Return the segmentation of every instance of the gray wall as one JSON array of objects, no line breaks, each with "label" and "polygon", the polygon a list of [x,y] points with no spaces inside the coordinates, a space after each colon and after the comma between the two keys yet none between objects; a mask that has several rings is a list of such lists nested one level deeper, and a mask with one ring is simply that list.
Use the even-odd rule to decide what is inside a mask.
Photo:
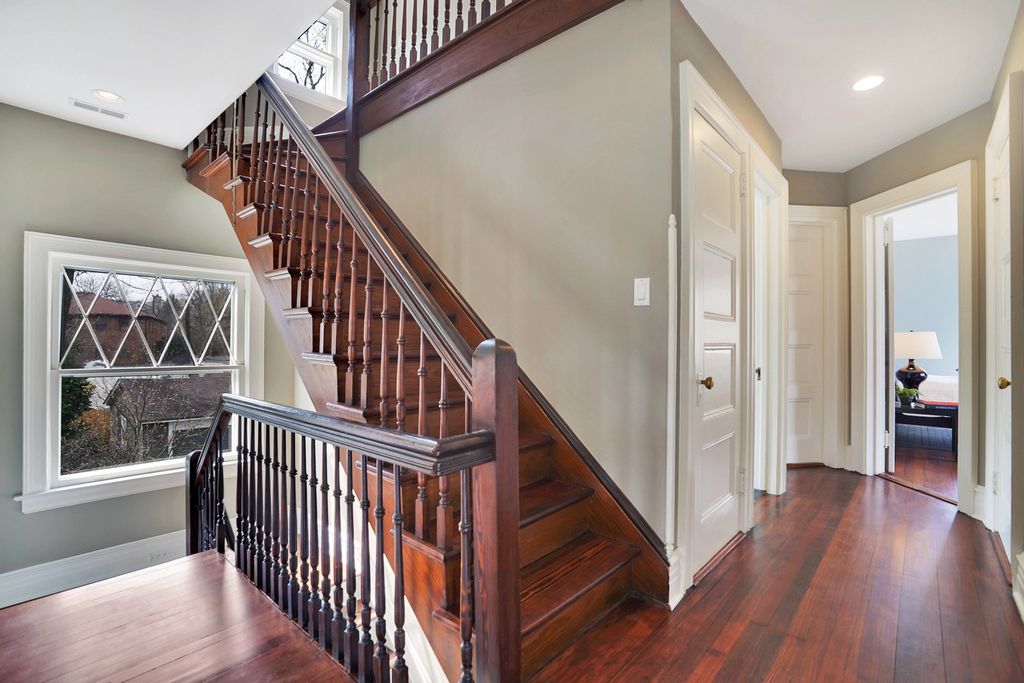
[{"label": "gray wall", "polygon": [[[779,141],[728,68],[675,0],[627,0],[366,136],[361,142],[361,168],[496,334],[514,344],[521,364],[658,533],[664,534],[667,317],[667,220],[678,207],[678,60],[690,58],[737,112],[768,154],[778,159]],[[632,279],[651,276],[652,306],[632,307]]]},{"label": "gray wall", "polygon": [[[959,367],[959,320],[957,269],[957,236],[944,236],[931,238],[895,241],[893,249],[894,283],[894,331],[936,331],[943,359],[920,360],[927,373],[937,375],[956,375]],[[904,365],[907,359],[896,359],[896,368]]]},{"label": "gray wall", "polygon": [[846,174],[842,173],[821,172],[784,169],[783,174],[788,182],[789,200],[790,205],[841,207],[846,207],[849,203],[846,196]]},{"label": "gray wall", "polygon": [[[22,488],[22,349],[23,233],[27,230],[227,256],[242,255],[222,207],[185,182],[178,151],[0,104],[0,237],[5,247],[0,252],[0,320],[5,321],[0,337],[0,519],[0,573],[180,529],[184,526],[183,487],[25,515],[13,498]],[[265,384],[268,399],[289,404],[292,399],[293,366],[275,328],[268,324]],[[39,297],[34,301],[41,309],[47,303]]]}]

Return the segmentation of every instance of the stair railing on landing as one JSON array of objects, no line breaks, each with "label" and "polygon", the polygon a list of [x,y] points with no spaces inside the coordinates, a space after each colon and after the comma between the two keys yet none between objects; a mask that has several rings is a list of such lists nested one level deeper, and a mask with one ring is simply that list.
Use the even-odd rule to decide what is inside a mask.
[{"label": "stair railing on landing", "polygon": [[[405,627],[406,593],[426,589],[405,573],[404,546],[410,533],[402,484],[404,472],[460,476],[462,501],[459,614],[463,681],[518,681],[521,663],[518,578],[518,511],[513,519],[495,501],[516,497],[518,462],[516,439],[516,356],[509,346],[493,340],[481,344],[474,356],[474,384],[477,394],[477,422],[488,427],[445,438],[423,437],[233,395],[223,396],[204,448],[189,457],[187,552],[224,551],[230,527],[225,508],[224,460],[236,452],[235,511],[237,538],[234,544],[236,567],[362,682],[408,681]],[[394,581],[389,600],[385,566],[393,568]],[[390,475],[391,491],[384,485]]]}]

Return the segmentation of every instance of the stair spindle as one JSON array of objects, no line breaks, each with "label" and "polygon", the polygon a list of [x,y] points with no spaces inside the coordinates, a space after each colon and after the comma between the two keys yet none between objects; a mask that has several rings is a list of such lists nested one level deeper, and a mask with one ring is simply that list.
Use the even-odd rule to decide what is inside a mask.
[{"label": "stair spindle", "polygon": [[360,503],[362,518],[360,581],[360,601],[362,605],[360,616],[361,631],[359,644],[358,665],[359,683],[373,683],[373,640],[371,634],[371,618],[372,614],[370,548],[369,532],[370,526],[370,506],[368,486],[368,462],[365,454],[361,454],[361,480]]},{"label": "stair spindle", "polygon": [[253,581],[260,590],[264,589],[265,567],[265,506],[264,487],[263,483],[264,477],[264,452],[262,446],[262,426],[254,422],[256,453],[256,469],[257,473],[256,486],[256,503],[258,531],[256,537],[256,554]]},{"label": "stair spindle", "polygon": [[[419,365],[417,369],[418,386],[417,405],[417,434],[422,436],[426,435],[426,380],[427,376],[425,336],[421,328],[419,339]],[[427,493],[427,475],[418,472],[417,479],[417,490],[415,514],[415,533],[418,538],[425,539],[427,535],[427,528],[429,520],[429,503]]]},{"label": "stair spindle", "polygon": [[[281,450],[280,461],[278,499],[279,532],[280,544],[280,565],[277,580],[277,602],[280,609],[287,613],[289,608],[290,558],[289,520],[288,475],[288,446],[286,436],[290,433],[282,430],[278,438]],[[293,499],[290,506],[294,507]]]},{"label": "stair spindle", "polygon": [[271,570],[268,579],[268,587],[267,592],[276,603],[281,604],[281,594],[278,589],[281,575],[281,559],[280,524],[281,520],[280,511],[280,501],[276,499],[280,490],[280,465],[278,448],[279,444],[279,431],[277,427],[268,428],[268,436],[270,436],[270,449],[272,456],[271,470],[272,480],[269,498],[270,505],[271,531]]},{"label": "stair spindle", "polygon": [[461,498],[461,514],[459,526],[461,537],[460,567],[461,571],[459,604],[461,645],[461,672],[460,683],[473,683],[472,668],[473,657],[472,644],[472,636],[474,628],[474,598],[472,564],[472,477],[471,470],[465,469],[460,472]]},{"label": "stair spindle", "polygon": [[237,533],[235,553],[236,566],[241,573],[247,573],[245,560],[248,546],[247,527],[248,523],[247,512],[248,499],[246,487],[247,483],[247,473],[246,462],[248,457],[245,433],[245,422],[246,418],[239,416],[236,422],[237,445],[236,504],[236,525]]},{"label": "stair spindle", "polygon": [[291,619],[298,621],[300,613],[299,605],[300,595],[300,587],[298,578],[299,568],[299,560],[298,555],[300,551],[298,533],[298,500],[296,496],[297,477],[298,473],[297,460],[299,456],[296,446],[296,434],[291,431],[289,443],[290,461],[288,490],[288,497],[291,503],[288,508],[288,553],[289,571],[287,592],[288,602],[287,612]]},{"label": "stair spindle", "polygon": [[351,255],[349,265],[349,292],[347,338],[347,362],[345,390],[345,403],[350,406],[354,404],[356,380],[357,353],[356,348],[357,322],[357,291],[356,287],[358,263],[358,247],[359,243],[354,224],[351,227]]},{"label": "stair spindle", "polygon": [[421,24],[420,41],[418,51],[417,61],[425,57],[428,49],[428,11],[430,0],[422,0],[421,15]]},{"label": "stair spindle", "polygon": [[394,650],[395,656],[391,671],[393,683],[408,683],[408,670],[405,660],[405,607],[403,537],[404,522],[402,506],[402,496],[401,483],[403,471],[397,464],[394,468],[393,490],[394,510],[392,519],[394,532],[394,572],[395,576],[394,599]]},{"label": "stair spindle", "polygon": [[389,298],[388,281],[385,277],[383,284],[382,299],[382,306],[380,314],[381,324],[381,355],[379,371],[380,376],[379,389],[379,407],[381,426],[388,427],[389,401],[390,401],[388,375],[390,363],[390,355],[388,325],[389,312],[388,303]]},{"label": "stair spindle", "polygon": [[391,17],[390,52],[390,56],[388,74],[389,79],[397,75],[397,67],[398,63],[397,56],[397,52],[398,42],[397,37],[398,27],[397,23],[398,13],[398,0],[393,0],[393,11]]},{"label": "stair spindle", "polygon": [[299,252],[299,291],[297,306],[308,307],[311,301],[308,294],[310,285],[311,272],[309,267],[311,232],[309,211],[310,189],[310,178],[311,172],[307,171],[302,194],[302,217],[301,236]]},{"label": "stair spindle", "polygon": [[320,238],[320,203],[321,199],[319,178],[316,178],[312,211],[310,234],[309,276],[308,280],[309,288],[306,300],[312,304],[319,300],[322,291],[318,267],[319,246]]},{"label": "stair spindle", "polygon": [[246,564],[248,578],[254,582],[258,579],[257,564],[259,541],[259,526],[258,520],[260,507],[258,497],[259,456],[256,443],[256,426],[254,420],[247,420],[249,462],[247,466],[249,474],[247,483],[248,489],[248,495],[249,533]]},{"label": "stair spindle", "polygon": [[[408,10],[408,0],[402,0],[402,17],[400,57],[398,68],[399,72],[403,71],[408,67],[409,59],[408,52],[415,53],[415,40],[410,50],[408,43],[408,31],[407,22],[409,17]],[[413,0],[413,11],[412,24],[415,29],[416,23],[415,9],[417,1]]]},{"label": "stair spindle", "polygon": [[345,598],[343,588],[343,564],[344,552],[342,546],[342,503],[341,472],[343,467],[339,448],[335,446],[333,461],[334,466],[333,485],[333,528],[331,545],[332,551],[332,570],[333,584],[331,593],[332,619],[330,627],[332,648],[331,653],[335,660],[344,662],[345,658],[345,637],[344,630]]},{"label": "stair spindle", "polygon": [[451,0],[444,0],[445,3],[444,8],[444,17],[443,26],[440,44],[442,45],[446,44],[450,41],[451,37],[450,15],[451,13]]},{"label": "stair spindle", "polygon": [[[254,165],[250,172],[255,176],[251,192],[250,203],[257,205],[263,204],[263,188],[265,181],[265,148],[268,124],[267,119],[268,102],[262,99],[262,91],[257,89],[257,104],[255,112],[254,138],[253,142],[254,152]],[[258,219],[257,234],[261,234],[263,212],[261,211]]]},{"label": "stair spindle", "polygon": [[357,601],[355,596],[356,586],[355,545],[355,518],[354,505],[355,499],[353,483],[355,474],[353,467],[353,453],[351,449],[346,450],[346,486],[345,503],[346,509],[345,562],[345,618],[344,659],[346,668],[351,672],[357,669],[359,658],[358,648],[359,634],[356,620],[357,608]]},{"label": "stair spindle", "polygon": [[310,536],[309,523],[309,500],[308,496],[309,484],[309,476],[307,472],[307,437],[300,435],[300,468],[299,485],[301,500],[301,528],[299,533],[300,575],[300,587],[298,599],[298,612],[297,621],[304,629],[308,628],[311,620],[308,607],[310,598],[310,568],[309,563],[310,547],[309,540]]},{"label": "stair spindle", "polygon": [[312,440],[310,449],[309,506],[304,506],[304,510],[308,515],[309,539],[309,554],[310,574],[307,589],[309,594],[307,607],[308,621],[308,631],[313,640],[318,640],[320,634],[319,623],[319,613],[321,605],[320,596],[320,579],[319,560],[320,554],[319,531],[319,524],[317,508],[318,489],[316,442]]},{"label": "stair spindle", "polygon": [[[450,500],[450,475],[442,475],[439,479],[439,499],[437,511],[437,547],[443,550],[449,549],[453,543],[454,527],[454,512]],[[446,365],[443,360],[441,364],[440,387],[440,396],[438,404],[439,414],[439,438],[444,438],[448,436],[448,411],[449,407],[448,382],[448,374]]]},{"label": "stair spindle", "polygon": [[334,247],[332,240],[333,231],[335,227],[332,212],[334,205],[333,199],[328,195],[326,199],[327,211],[324,235],[324,243],[322,273],[322,288],[320,294],[321,322],[320,337],[320,353],[328,354],[332,353],[333,343],[331,335],[334,328],[333,322],[334,314],[331,280],[331,264],[330,257]]},{"label": "stair spindle", "polygon": [[[273,161],[268,156],[268,164],[273,163],[273,169],[268,169],[268,175],[270,179],[270,184],[267,202],[262,215],[262,234],[272,234],[274,230],[274,216],[276,212],[278,192],[278,183],[280,163],[280,137],[278,132],[283,126],[278,124],[276,111],[272,111],[270,150],[273,154]],[[276,257],[273,264],[276,268]]]},{"label": "stair spindle", "polygon": [[472,28],[476,25],[477,21],[477,15],[476,0],[469,0],[469,3],[467,17],[467,28]]},{"label": "stair spindle", "polygon": [[399,301],[398,335],[396,341],[397,350],[396,369],[396,383],[395,428],[400,431],[405,431],[406,409],[405,380],[405,349],[406,345],[405,330],[405,302]]},{"label": "stair spindle", "polygon": [[440,0],[434,0],[432,29],[430,43],[430,51],[433,52],[439,47],[439,27],[440,5]]},{"label": "stair spindle", "polygon": [[487,19],[491,14],[490,0],[482,0],[480,7],[480,20]]},{"label": "stair spindle", "polygon": [[339,210],[339,218],[336,231],[337,235],[337,241],[335,245],[335,263],[333,301],[332,326],[331,336],[332,340],[332,347],[331,352],[336,358],[342,355],[341,327],[344,314],[344,275],[345,253],[344,235],[346,223],[344,213]]},{"label": "stair spindle", "polygon": [[264,559],[261,569],[261,589],[269,596],[273,597],[273,585],[275,578],[273,571],[273,507],[271,499],[271,485],[272,467],[270,433],[270,427],[266,425],[261,425],[260,429],[264,468],[263,477],[263,508],[264,529],[263,540]]},{"label": "stair spindle", "polygon": [[331,652],[333,647],[332,626],[334,619],[331,596],[332,588],[331,578],[332,560],[330,552],[331,546],[331,538],[329,534],[330,524],[330,481],[328,471],[328,444],[323,441],[321,456],[321,499],[320,522],[322,526],[320,530],[320,565],[322,577],[319,589],[321,593],[320,604],[319,644],[326,651]]},{"label": "stair spindle", "polygon": [[465,23],[463,13],[463,0],[458,0],[457,4],[455,26],[455,37],[459,37],[465,30]]},{"label": "stair spindle", "polygon": [[383,3],[379,2],[374,6],[374,34],[372,56],[372,62],[370,83],[371,89],[375,88],[382,83],[382,73],[383,67],[381,60],[383,54],[381,40],[380,24],[381,22],[381,3],[386,8],[386,0]]},{"label": "stair spindle", "polygon": [[[298,151],[293,141],[290,137],[287,142],[288,146],[288,164],[285,173],[282,208],[283,237],[284,241],[282,252],[282,266],[290,268],[296,264],[298,253],[299,232],[296,224],[294,207],[296,199],[296,187],[298,183]],[[291,289],[291,299],[290,304],[293,308],[298,305],[298,292],[296,283],[293,279]]]},{"label": "stair spindle", "polygon": [[372,300],[373,286],[372,282],[373,272],[373,258],[367,258],[365,290],[364,320],[363,327],[363,365],[361,383],[360,406],[364,410],[369,407],[370,385],[372,366]]},{"label": "stair spindle", "polygon": [[376,545],[375,562],[375,614],[376,647],[373,658],[375,683],[387,683],[389,679],[390,663],[386,640],[387,636],[385,574],[385,525],[384,490],[383,483],[385,475],[383,462],[376,460],[376,504],[374,509]]}]

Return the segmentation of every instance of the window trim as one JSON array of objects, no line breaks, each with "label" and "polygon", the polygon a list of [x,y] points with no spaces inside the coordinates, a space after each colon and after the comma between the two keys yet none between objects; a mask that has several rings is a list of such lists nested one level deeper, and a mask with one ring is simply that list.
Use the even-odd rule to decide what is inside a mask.
[{"label": "window trim", "polygon": [[[52,413],[59,405],[60,371],[53,367],[54,343],[59,344],[60,309],[56,298],[64,265],[133,271],[151,270],[171,275],[228,279],[236,282],[237,313],[232,322],[238,342],[238,356],[230,366],[153,368],[162,374],[232,372],[236,391],[261,399],[263,392],[265,304],[247,260],[39,233],[26,231],[24,252],[23,397],[23,493],[16,497],[24,514],[184,485],[185,459],[136,464],[117,468],[113,477],[110,469],[60,477],[58,460],[59,422]],[[228,456],[224,466],[229,477],[234,473],[234,460]],[[137,368],[125,374],[138,374]]]},{"label": "window trim", "polygon": [[318,106],[332,106],[336,102],[345,102],[348,73],[348,39],[347,31],[348,21],[348,3],[338,2],[317,19],[327,22],[330,28],[330,51],[321,51],[297,39],[281,53],[291,53],[299,57],[321,63],[326,62],[327,70],[327,94],[316,91],[295,82],[281,73],[275,59],[268,70],[275,78],[279,84],[284,84],[283,90],[289,95]]}]

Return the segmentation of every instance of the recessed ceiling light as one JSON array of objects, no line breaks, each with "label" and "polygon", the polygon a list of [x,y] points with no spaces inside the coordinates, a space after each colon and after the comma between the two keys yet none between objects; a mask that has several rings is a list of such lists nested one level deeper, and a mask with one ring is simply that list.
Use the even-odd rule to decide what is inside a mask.
[{"label": "recessed ceiling light", "polygon": [[93,93],[96,98],[102,101],[110,103],[120,103],[124,101],[123,97],[113,92],[96,88]]},{"label": "recessed ceiling light", "polygon": [[870,75],[859,80],[852,86],[853,90],[861,92],[876,88],[884,82],[884,77],[875,75]]}]

